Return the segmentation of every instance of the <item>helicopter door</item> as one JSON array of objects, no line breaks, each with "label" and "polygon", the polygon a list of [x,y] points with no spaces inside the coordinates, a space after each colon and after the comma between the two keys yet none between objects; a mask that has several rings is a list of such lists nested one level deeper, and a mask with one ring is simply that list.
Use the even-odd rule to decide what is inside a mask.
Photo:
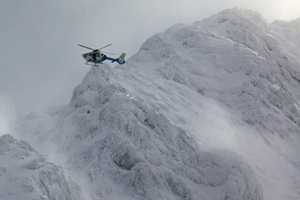
[{"label": "helicopter door", "polygon": [[97,56],[97,54],[96,53],[92,53],[92,59],[95,60],[96,60]]},{"label": "helicopter door", "polygon": [[101,53],[99,53],[97,58],[97,62],[101,62],[103,57],[103,54]]}]

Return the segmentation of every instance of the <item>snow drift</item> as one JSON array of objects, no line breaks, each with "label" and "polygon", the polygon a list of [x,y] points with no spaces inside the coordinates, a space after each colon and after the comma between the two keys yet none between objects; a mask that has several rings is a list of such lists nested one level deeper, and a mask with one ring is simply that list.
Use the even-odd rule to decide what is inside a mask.
[{"label": "snow drift", "polygon": [[298,20],[289,23],[276,21],[272,24],[267,23],[259,14],[247,10],[231,9],[190,25],[180,24],[150,38],[143,44],[140,50],[123,65],[112,69],[106,64],[91,68],[81,84],[75,88],[69,105],[30,114],[20,120],[18,129],[22,136],[32,144],[41,152],[60,165],[75,181],[81,187],[83,195],[88,199],[242,199],[299,199],[300,177],[299,137],[300,129],[299,86],[300,80],[298,36],[300,24]]}]

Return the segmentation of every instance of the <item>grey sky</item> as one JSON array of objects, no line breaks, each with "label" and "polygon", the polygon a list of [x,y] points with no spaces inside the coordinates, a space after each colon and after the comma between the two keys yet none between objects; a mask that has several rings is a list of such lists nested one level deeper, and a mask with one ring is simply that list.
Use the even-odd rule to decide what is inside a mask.
[{"label": "grey sky", "polygon": [[[163,32],[171,26],[181,23],[192,23],[217,13],[225,9],[236,7],[249,9],[260,13],[267,21],[271,22],[275,19],[279,19],[289,21],[300,17],[300,4],[299,0],[214,0],[209,1],[199,0],[187,0],[183,1],[175,0],[153,0],[149,1],[141,0],[113,0],[109,1],[87,0],[42,1],[38,0],[19,1],[1,0],[0,5],[0,47],[1,51],[0,58],[0,96],[11,99],[17,113],[22,115],[49,107],[69,104],[74,87],[81,83],[83,78],[90,67],[85,65],[81,55],[88,51],[77,46],[78,43],[92,47],[99,48],[108,44],[114,44],[105,51],[115,52],[117,56],[123,52],[127,53],[127,59],[138,51],[143,42],[157,32]],[[0,106],[5,104],[0,102]]]}]

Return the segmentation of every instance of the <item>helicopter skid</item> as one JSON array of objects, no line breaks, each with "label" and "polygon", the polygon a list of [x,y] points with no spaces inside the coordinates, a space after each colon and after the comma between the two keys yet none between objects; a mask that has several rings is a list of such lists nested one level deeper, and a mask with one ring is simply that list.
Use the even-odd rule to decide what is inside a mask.
[{"label": "helicopter skid", "polygon": [[97,63],[92,64],[87,62],[85,62],[86,65],[93,66],[97,66],[98,68],[99,64],[103,64],[101,63],[99,63],[95,64]]}]

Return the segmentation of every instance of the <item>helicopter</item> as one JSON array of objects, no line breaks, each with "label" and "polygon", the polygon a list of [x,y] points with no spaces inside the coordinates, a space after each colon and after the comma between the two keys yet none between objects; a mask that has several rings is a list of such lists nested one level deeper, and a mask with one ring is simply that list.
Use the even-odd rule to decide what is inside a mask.
[{"label": "helicopter", "polygon": [[[86,63],[84,64],[91,65],[89,62],[94,63],[93,66],[98,66],[98,63],[102,64],[103,61],[107,60],[111,60],[112,64],[114,62],[117,62],[122,65],[123,64],[125,63],[125,59],[126,53],[122,53],[119,58],[112,58],[107,56],[100,51],[100,50],[105,48],[113,44],[109,44],[103,47],[98,49],[94,49],[83,45],[78,44],[78,46],[92,50],[93,51],[88,53],[82,54],[82,56],[86,61]],[[115,55],[112,53],[106,52],[103,53],[110,54]]]}]

